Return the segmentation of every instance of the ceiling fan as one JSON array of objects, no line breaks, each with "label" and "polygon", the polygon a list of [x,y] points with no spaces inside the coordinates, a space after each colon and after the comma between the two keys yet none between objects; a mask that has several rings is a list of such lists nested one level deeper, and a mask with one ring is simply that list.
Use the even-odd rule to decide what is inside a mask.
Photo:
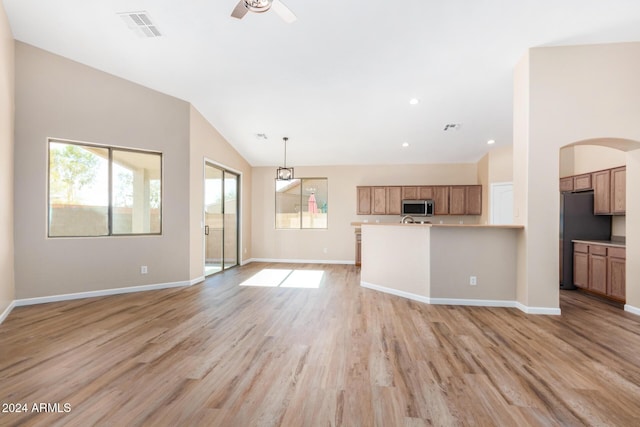
[{"label": "ceiling fan", "polygon": [[262,13],[268,11],[273,7],[273,9],[286,23],[291,23],[297,20],[296,16],[279,0],[240,0],[232,12],[231,16],[238,19],[242,19],[246,14],[249,11],[257,13]]}]

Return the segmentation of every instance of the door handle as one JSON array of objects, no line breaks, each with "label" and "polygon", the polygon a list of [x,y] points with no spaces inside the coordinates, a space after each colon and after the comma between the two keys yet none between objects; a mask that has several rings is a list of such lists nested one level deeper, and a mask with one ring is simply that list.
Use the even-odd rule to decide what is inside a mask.
[{"label": "door handle", "polygon": [[209,235],[209,226],[207,225],[205,225],[204,232],[205,235]]}]

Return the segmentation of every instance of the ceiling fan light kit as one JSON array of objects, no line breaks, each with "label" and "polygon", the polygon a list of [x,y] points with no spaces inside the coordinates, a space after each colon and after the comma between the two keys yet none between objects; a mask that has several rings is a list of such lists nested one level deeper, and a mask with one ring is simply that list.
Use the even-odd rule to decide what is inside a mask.
[{"label": "ceiling fan light kit", "polygon": [[269,10],[273,7],[273,9],[285,22],[290,23],[294,22],[297,18],[280,0],[240,0],[237,4],[232,12],[231,16],[238,19],[242,19],[247,13],[249,11],[256,13],[263,13]]}]

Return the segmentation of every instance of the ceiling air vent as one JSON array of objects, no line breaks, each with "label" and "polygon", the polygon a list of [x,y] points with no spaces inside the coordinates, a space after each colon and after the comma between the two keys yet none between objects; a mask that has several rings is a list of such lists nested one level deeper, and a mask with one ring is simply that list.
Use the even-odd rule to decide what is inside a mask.
[{"label": "ceiling air vent", "polygon": [[150,37],[148,38],[159,37],[162,35],[155,24],[152,21],[149,15],[146,11],[142,11],[138,12],[131,12],[117,13],[123,20],[129,28],[141,37]]},{"label": "ceiling air vent", "polygon": [[449,124],[446,124],[443,130],[446,131],[458,130],[460,129],[462,125],[459,123],[453,123]]}]

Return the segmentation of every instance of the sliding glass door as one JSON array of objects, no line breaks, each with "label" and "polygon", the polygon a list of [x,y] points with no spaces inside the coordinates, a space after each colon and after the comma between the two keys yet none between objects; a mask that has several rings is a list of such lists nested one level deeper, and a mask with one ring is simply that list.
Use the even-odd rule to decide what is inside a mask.
[{"label": "sliding glass door", "polygon": [[205,236],[205,275],[209,275],[234,266],[238,264],[238,239],[239,205],[238,201],[239,189],[239,175],[218,166],[205,162],[204,232]]}]

